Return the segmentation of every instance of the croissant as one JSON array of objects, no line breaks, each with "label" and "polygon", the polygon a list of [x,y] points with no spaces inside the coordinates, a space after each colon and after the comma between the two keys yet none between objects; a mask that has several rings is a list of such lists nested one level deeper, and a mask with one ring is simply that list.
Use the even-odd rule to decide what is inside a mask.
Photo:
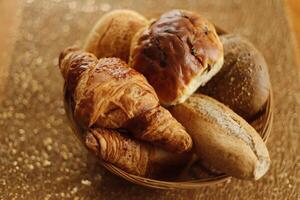
[{"label": "croissant", "polygon": [[188,160],[190,158],[189,153],[185,153],[179,154],[169,152],[157,147],[138,141],[131,139],[123,134],[121,135],[118,131],[98,128],[91,128],[87,133],[85,140],[85,144],[89,150],[103,160],[112,164],[132,174],[145,177],[158,177],[170,175],[183,168],[185,164]]},{"label": "croissant", "polygon": [[166,109],[160,106],[158,98],[153,88],[149,85],[144,76],[133,69],[129,68],[126,63],[117,58],[103,58],[98,60],[93,54],[81,51],[76,48],[68,48],[60,54],[59,62],[59,66],[67,87],[68,91],[72,96],[75,103],[74,113],[74,117],[77,123],[82,127],[87,129],[93,125],[98,127],[114,129],[121,128],[129,130],[136,138],[159,145],[168,150],[175,152],[182,152],[190,150],[192,146],[192,142],[191,138],[180,123],[176,121]]}]

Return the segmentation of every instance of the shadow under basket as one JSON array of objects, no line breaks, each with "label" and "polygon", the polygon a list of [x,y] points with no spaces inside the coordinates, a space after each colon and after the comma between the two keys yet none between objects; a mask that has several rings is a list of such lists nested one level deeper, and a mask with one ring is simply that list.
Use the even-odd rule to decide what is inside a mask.
[{"label": "shadow under basket", "polygon": [[[167,189],[193,189],[214,184],[223,182],[228,180],[232,177],[224,174],[218,174],[210,172],[202,166],[197,159],[192,159],[191,163],[188,163],[182,174],[172,180],[160,180],[142,177],[138,176],[128,173],[117,167],[109,163],[100,160],[101,165],[105,168],[112,173],[121,177],[131,182],[136,184],[141,185],[152,188]],[[273,100],[272,91],[270,88],[270,92],[268,100],[263,108],[254,121],[249,123],[255,128],[262,138],[265,143],[269,136],[271,130],[273,119]],[[77,137],[82,144],[82,136],[84,135],[84,131],[74,122],[73,115],[73,104],[72,100],[65,87],[64,90],[64,102],[66,113],[73,131]],[[227,33],[221,29],[217,27],[217,31],[219,35]]]}]

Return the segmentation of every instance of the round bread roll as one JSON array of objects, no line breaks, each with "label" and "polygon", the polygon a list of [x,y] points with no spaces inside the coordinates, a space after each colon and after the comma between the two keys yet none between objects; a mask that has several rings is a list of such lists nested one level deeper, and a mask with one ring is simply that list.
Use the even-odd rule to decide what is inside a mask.
[{"label": "round bread roll", "polygon": [[158,19],[145,28],[141,30],[134,36],[131,47],[130,54],[130,66],[143,74],[147,79],[150,84],[154,87],[162,105],[169,106],[184,102],[199,86],[204,84],[219,71],[223,63],[223,48],[215,29],[212,23],[195,13],[182,10],[174,10],[164,14]]},{"label": "round bread roll", "polygon": [[247,40],[237,35],[230,34],[232,35],[225,35],[220,37],[224,47],[224,64],[220,72],[209,81],[204,87],[199,89],[199,92],[206,94],[218,100],[227,105],[238,114],[248,121],[252,120],[255,116],[264,106],[269,96],[270,88],[270,84],[267,64],[262,54]]},{"label": "round bread roll", "polygon": [[132,38],[137,31],[141,28],[147,25],[148,21],[145,17],[134,11],[130,10],[116,10],[104,15],[98,22],[97,22],[87,38],[84,46],[84,50],[91,53],[95,54],[97,58],[108,57],[118,57],[127,62],[129,57],[130,46]]},{"label": "round bread roll", "polygon": [[252,179],[256,180],[260,178],[268,171],[270,164],[269,154],[267,148],[262,139],[255,129],[228,107],[212,98],[201,94],[194,94],[183,103],[172,107],[170,109],[171,114],[187,129],[193,140],[193,147],[197,155],[201,161],[208,169],[220,171],[232,176],[243,179]]}]

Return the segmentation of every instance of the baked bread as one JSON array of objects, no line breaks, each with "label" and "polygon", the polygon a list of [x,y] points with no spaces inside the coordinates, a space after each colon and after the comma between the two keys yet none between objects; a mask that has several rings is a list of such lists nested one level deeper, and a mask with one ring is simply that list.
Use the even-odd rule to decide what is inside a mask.
[{"label": "baked bread", "polygon": [[187,129],[193,140],[195,150],[202,163],[208,168],[214,171],[216,170],[238,178],[247,179],[253,179],[257,180],[265,174],[269,168],[270,162],[269,154],[265,144],[260,136],[253,127],[249,125],[246,121],[235,113],[229,108],[223,104],[207,96],[199,94],[194,94],[183,103],[170,108],[170,111],[175,118]]},{"label": "baked bread", "polygon": [[74,114],[75,121],[82,127],[87,129],[94,125],[98,127],[115,129],[120,128],[124,128],[128,130],[137,138],[163,147],[168,150],[175,152],[182,152],[190,150],[192,146],[192,141],[182,125],[176,121],[166,109],[160,106],[157,96],[154,90],[148,83],[144,76],[133,69],[128,67],[126,63],[118,58],[103,58],[98,60],[93,54],[81,51],[75,48],[68,48],[61,53],[59,60],[59,66],[65,81],[68,92],[72,97],[75,103]]},{"label": "baked bread", "polygon": [[200,88],[198,92],[206,94],[220,101],[229,107],[245,119],[249,121],[253,120],[258,112],[263,108],[269,97],[270,89],[270,83],[267,64],[262,54],[246,39],[237,35],[232,34],[228,35],[220,36],[224,49],[224,64],[220,72],[209,81],[204,87]]},{"label": "baked bread", "polygon": [[154,88],[162,105],[167,106],[173,105],[184,102],[200,85],[204,85],[210,78],[219,71],[223,63],[223,49],[222,44],[219,39],[214,26],[209,21],[195,13],[182,10],[174,10],[164,14],[145,28],[141,29],[133,38],[130,53],[130,66],[143,74]]},{"label": "baked bread", "polygon": [[186,153],[178,154],[167,151],[155,146],[144,143],[140,141],[129,138],[127,135],[121,134],[118,131],[105,129],[95,128],[91,128],[87,133],[85,137],[85,144],[88,149],[103,161],[110,163],[129,173],[140,176],[147,177],[160,177],[160,178],[178,174],[183,168],[186,164],[190,158],[191,153]]},{"label": "baked bread", "polygon": [[118,57],[127,62],[129,57],[130,46],[132,38],[137,31],[148,23],[147,19],[135,11],[122,9],[123,10],[116,10],[108,13],[103,16],[99,20],[95,25],[89,34],[87,38],[84,46],[84,50],[91,53],[95,54],[97,58],[108,57]]}]

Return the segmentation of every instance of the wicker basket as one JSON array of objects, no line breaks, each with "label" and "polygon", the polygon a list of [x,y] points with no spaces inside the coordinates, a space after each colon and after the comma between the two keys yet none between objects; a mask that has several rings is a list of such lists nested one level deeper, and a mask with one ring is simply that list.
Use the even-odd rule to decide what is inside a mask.
[{"label": "wicker basket", "polygon": [[[211,174],[208,178],[207,176],[201,177],[197,176],[193,177],[189,176],[189,177],[180,176],[180,179],[174,180],[172,181],[158,180],[147,178],[142,177],[130,174],[109,163],[101,161],[102,166],[112,173],[117,175],[127,180],[136,184],[145,186],[153,188],[166,189],[192,189],[217,183],[223,182],[230,179],[231,177],[224,174]],[[263,139],[265,143],[269,136],[271,130],[273,118],[273,103],[272,90],[270,90],[269,98],[264,108],[253,122],[250,124],[256,129]],[[64,98],[65,108],[71,127],[78,139],[82,142],[84,138],[81,138],[84,134],[83,130],[77,126],[73,119],[73,115],[72,100],[66,89],[64,89]],[[192,167],[191,166],[196,162],[195,160],[191,163],[189,163],[185,170],[184,170],[186,175]],[[226,32],[219,28],[216,29],[219,35],[226,33]],[[208,170],[203,169],[204,172]]]}]

